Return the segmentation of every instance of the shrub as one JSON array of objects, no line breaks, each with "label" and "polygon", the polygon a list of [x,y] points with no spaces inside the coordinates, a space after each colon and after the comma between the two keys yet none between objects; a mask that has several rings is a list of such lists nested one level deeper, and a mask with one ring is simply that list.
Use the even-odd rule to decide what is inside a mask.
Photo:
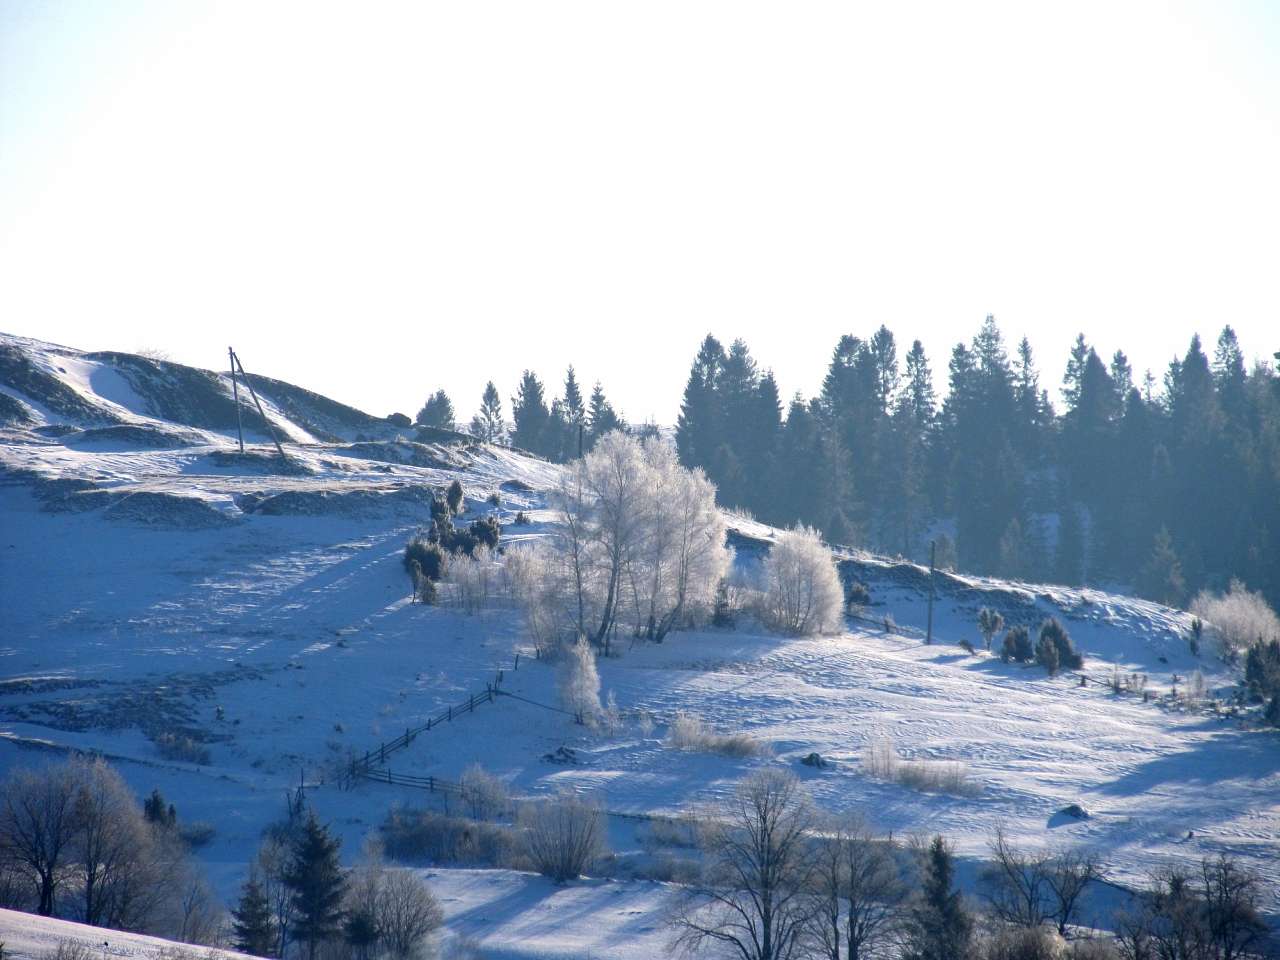
[{"label": "shrub", "polygon": [[505,782],[485,770],[480,764],[476,763],[466,769],[460,779],[460,793],[462,802],[471,818],[478,821],[491,820],[501,816],[509,810],[511,805],[509,792]]},{"label": "shrub", "polygon": [[211,755],[209,749],[189,736],[166,731],[152,740],[160,756],[164,759],[206,765],[211,764]]},{"label": "shrub", "polygon": [[390,858],[409,863],[462,864],[519,868],[523,863],[518,854],[518,839],[515,831],[508,826],[481,822],[425,810],[394,808],[379,828],[386,853]]},{"label": "shrub", "polygon": [[846,608],[864,607],[870,604],[871,600],[869,590],[866,585],[858,581],[850,579],[845,581],[845,600]]},{"label": "shrub", "polygon": [[669,727],[665,745],[675,749],[716,753],[735,758],[746,758],[769,755],[771,752],[768,745],[745,733],[727,734],[718,734],[706,727],[699,718],[681,711],[676,714]]},{"label": "shrub", "polygon": [[1003,640],[1001,651],[1001,659],[1006,662],[1012,661],[1022,663],[1029,662],[1034,655],[1034,651],[1027,628],[1022,625],[1016,625],[1007,631]]},{"label": "shrub", "polygon": [[61,939],[53,949],[44,953],[45,960],[95,960],[94,952],[88,945],[78,940]]},{"label": "shrub", "polygon": [[985,607],[980,610],[977,620],[977,624],[980,632],[983,637],[985,649],[990,650],[993,636],[1004,627],[1004,619],[1000,613]]},{"label": "shrub", "polygon": [[1051,927],[1045,926],[1028,927],[1013,926],[997,928],[980,942],[976,952],[979,960],[1062,960],[1066,955],[1066,944]]},{"label": "shrub", "polygon": [[1083,665],[1083,659],[1076,650],[1066,630],[1056,618],[1048,618],[1040,625],[1039,636],[1041,643],[1047,638],[1054,646],[1056,655],[1057,669],[1080,669]]},{"label": "shrub", "polygon": [[761,619],[770,628],[784,634],[804,636],[838,632],[842,625],[843,593],[835,563],[817,531],[802,525],[780,534],[764,563],[766,587],[761,609]]},{"label": "shrub", "polygon": [[530,525],[531,521],[527,513],[522,510],[517,513],[512,521],[512,525],[517,526],[525,526]]},{"label": "shrub", "polygon": [[1280,692],[1280,640],[1262,644],[1258,644],[1250,648],[1245,663],[1245,683],[1250,696],[1256,700],[1264,700],[1269,696]]},{"label": "shrub", "polygon": [[487,517],[472,522],[469,527],[469,532],[478,546],[483,546],[491,550],[496,550],[500,541],[501,529],[499,521],[494,517]]},{"label": "shrub", "polygon": [[477,547],[472,556],[460,556],[453,561],[450,568],[450,579],[455,587],[453,596],[457,606],[469,615],[483,614],[488,607],[497,571],[487,547]]},{"label": "shrub", "polygon": [[1219,595],[1206,591],[1201,592],[1191,604],[1191,612],[1215,629],[1224,656],[1231,662],[1242,652],[1257,643],[1280,639],[1280,620],[1260,593],[1250,592],[1240,580],[1231,580],[1227,594]]},{"label": "shrub", "polygon": [[439,543],[415,535],[406,546],[403,560],[406,570],[412,574],[412,563],[417,563],[423,577],[436,582],[445,578],[448,566],[448,558]]},{"label": "shrub", "polygon": [[445,496],[445,501],[451,515],[457,515],[461,513],[464,503],[464,492],[459,479],[454,479],[447,489]]},{"label": "shrub", "polygon": [[863,768],[873,777],[898,783],[909,788],[924,792],[944,793],[962,796],[972,796],[979,792],[979,788],[969,777],[967,768],[963,763],[950,761],[906,760],[899,756],[891,739],[881,738],[870,743],[864,752],[862,760]]},{"label": "shrub", "polygon": [[210,843],[216,834],[216,827],[211,822],[202,820],[183,824],[179,831],[179,835],[190,848],[197,849]]},{"label": "shrub", "polygon": [[1045,669],[1050,676],[1056,675],[1059,668],[1059,660],[1058,649],[1051,638],[1042,634],[1036,647],[1036,662]]},{"label": "shrub", "polygon": [[432,498],[430,505],[431,516],[434,522],[450,521],[452,515],[452,511],[446,499],[438,494]]},{"label": "shrub", "polygon": [[599,806],[572,793],[562,793],[553,799],[532,802],[521,806],[519,819],[525,853],[537,871],[558,883],[578,878],[606,851],[604,814]]}]

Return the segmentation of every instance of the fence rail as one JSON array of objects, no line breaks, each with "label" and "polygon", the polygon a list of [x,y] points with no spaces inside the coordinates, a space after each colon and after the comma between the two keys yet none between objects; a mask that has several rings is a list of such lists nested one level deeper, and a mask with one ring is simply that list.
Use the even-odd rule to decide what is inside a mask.
[{"label": "fence rail", "polygon": [[[407,776],[376,769],[386,764],[388,755],[408,747],[419,735],[474,711],[477,706],[484,703],[492,703],[499,694],[504,672],[500,669],[492,682],[487,684],[483,692],[470,695],[467,700],[447,707],[418,726],[406,728],[405,732],[392,740],[381,743],[378,747],[350,761],[345,778],[348,787],[361,779],[368,779],[391,783],[400,781],[387,779],[392,776],[399,777]],[[431,780],[435,778],[410,778],[416,780]],[[422,786],[417,783],[409,783],[410,786]]]}]

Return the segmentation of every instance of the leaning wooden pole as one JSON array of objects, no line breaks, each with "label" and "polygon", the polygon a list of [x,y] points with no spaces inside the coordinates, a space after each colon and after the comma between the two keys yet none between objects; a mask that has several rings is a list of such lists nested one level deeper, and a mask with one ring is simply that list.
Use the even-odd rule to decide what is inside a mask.
[{"label": "leaning wooden pole", "polygon": [[233,386],[233,399],[237,416],[237,428],[240,454],[244,453],[244,444],[241,412],[238,394],[238,383],[236,373],[236,358],[233,350],[230,346],[228,349],[231,375]]},{"label": "leaning wooden pole", "polygon": [[283,461],[288,459],[281,445],[275,430],[266,415],[238,356],[232,349],[231,354],[235,364],[239,369],[240,375],[245,381],[257,409],[269,431]]}]

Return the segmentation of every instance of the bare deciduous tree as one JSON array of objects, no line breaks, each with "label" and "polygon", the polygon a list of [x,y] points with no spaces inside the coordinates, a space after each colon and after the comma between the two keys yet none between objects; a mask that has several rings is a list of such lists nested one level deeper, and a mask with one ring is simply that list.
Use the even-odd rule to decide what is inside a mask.
[{"label": "bare deciduous tree", "polygon": [[443,925],[444,915],[438,901],[424,880],[412,872],[404,869],[386,870],[376,902],[375,918],[380,941],[391,956],[397,960],[406,960],[416,955],[428,937]]},{"label": "bare deciduous tree", "polygon": [[817,907],[814,922],[815,935],[824,955],[832,960],[867,960],[887,956],[896,942],[909,891],[901,876],[892,839],[873,837],[859,817],[831,822],[822,831],[816,862]]},{"label": "bare deciduous tree", "polygon": [[1048,865],[1047,881],[1051,893],[1052,907],[1049,916],[1056,921],[1058,935],[1065,937],[1069,927],[1073,922],[1083,896],[1089,884],[1104,877],[1101,860],[1096,852],[1084,849],[1064,850],[1057,851]]},{"label": "bare deciduous tree", "polygon": [[34,880],[38,914],[45,916],[52,915],[60,885],[64,879],[64,868],[72,855],[76,826],[76,780],[69,766],[62,765],[36,770],[16,770],[6,780],[0,805],[0,846],[7,858],[29,871]]},{"label": "bare deciduous tree", "polygon": [[989,843],[991,860],[983,870],[980,878],[983,895],[995,916],[1005,922],[1024,927],[1039,927],[1050,914],[1050,855],[1044,852],[1026,853],[1012,844],[1002,826],[997,826]]},{"label": "bare deciduous tree", "polygon": [[522,828],[525,851],[538,871],[558,883],[578,878],[604,850],[604,815],[599,805],[572,793],[562,793],[553,800],[540,800],[522,805],[518,820]]},{"label": "bare deciduous tree", "polygon": [[677,946],[693,954],[709,946],[720,944],[745,960],[790,960],[801,955],[814,911],[811,889],[814,872],[812,841],[808,834],[815,818],[807,796],[794,776],[775,770],[765,770],[746,778],[718,816],[707,824],[702,839],[706,861],[705,881],[679,902],[673,920],[678,929]]}]

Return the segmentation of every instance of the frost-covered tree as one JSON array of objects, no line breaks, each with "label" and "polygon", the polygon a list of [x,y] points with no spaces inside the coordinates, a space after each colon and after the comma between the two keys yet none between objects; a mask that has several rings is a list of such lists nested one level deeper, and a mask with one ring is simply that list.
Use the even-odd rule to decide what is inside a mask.
[{"label": "frost-covered tree", "polygon": [[761,602],[761,617],[770,628],[791,635],[817,635],[839,631],[843,621],[843,592],[834,560],[816,531],[802,525],[780,534],[764,563],[765,592]]},{"label": "frost-covered tree", "polygon": [[1239,580],[1232,580],[1225,595],[1203,590],[1190,605],[1192,612],[1212,627],[1217,636],[1224,655],[1233,660],[1241,652],[1255,645],[1280,639],[1280,620],[1260,593],[1252,592]]},{"label": "frost-covered tree", "polygon": [[694,605],[705,609],[714,603],[714,592],[728,570],[732,555],[725,545],[725,523],[715,504],[715,488],[700,470],[681,467],[670,445],[654,437],[643,444],[646,487],[643,505],[645,524],[635,562],[637,577],[632,580],[633,599],[641,606],[639,632],[648,639],[660,642]]},{"label": "frost-covered tree", "polygon": [[732,555],[724,545],[725,527],[715,504],[715,490],[700,471],[682,468],[667,444],[655,437],[643,442],[616,430],[568,468],[556,495],[561,522],[546,551],[512,551],[510,584],[541,647],[583,636],[596,648],[608,650],[618,629],[657,641],[696,615],[710,615],[716,587],[727,571]]},{"label": "frost-covered tree", "polygon": [[564,708],[574,714],[578,721],[593,727],[602,711],[600,700],[600,681],[596,665],[595,655],[590,645],[582,638],[563,649],[559,670],[558,681],[559,697]]}]

